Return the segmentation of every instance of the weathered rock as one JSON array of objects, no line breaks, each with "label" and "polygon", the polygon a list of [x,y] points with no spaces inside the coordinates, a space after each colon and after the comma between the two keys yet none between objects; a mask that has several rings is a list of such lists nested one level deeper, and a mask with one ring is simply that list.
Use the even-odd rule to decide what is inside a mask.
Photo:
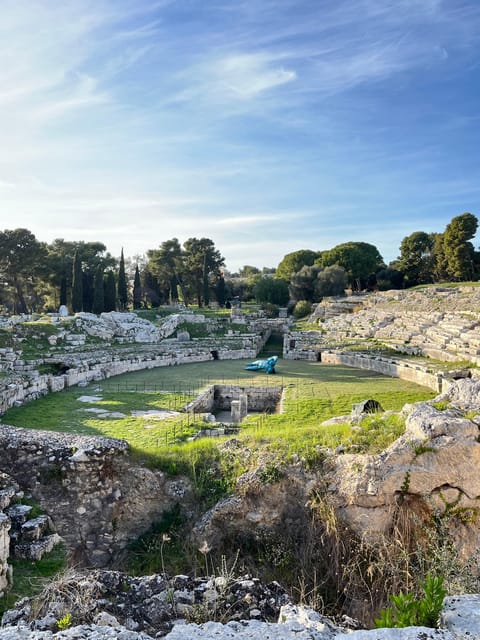
[{"label": "weathered rock", "polygon": [[83,625],[56,632],[48,631],[33,631],[26,627],[7,627],[0,630],[0,640],[81,640],[85,639],[92,640],[151,640],[151,636],[140,632],[136,632],[120,627],[114,628],[106,626],[90,625]]},{"label": "weathered rock", "polygon": [[[75,556],[76,562],[86,562],[91,566],[105,566],[119,550],[123,549],[127,543],[149,528],[152,521],[160,519],[164,511],[171,509],[180,499],[187,506],[191,495],[190,484],[183,478],[170,479],[164,474],[130,464],[126,456],[128,445],[123,441],[99,437],[81,436],[23,429],[0,425],[0,467],[12,469],[18,483],[30,493],[52,519],[55,529]],[[30,507],[18,504],[11,513],[22,525],[26,519],[25,513]]]},{"label": "weathered rock", "polygon": [[[223,620],[256,618],[263,620],[276,620],[282,605],[290,599],[278,583],[264,585],[258,579],[247,576],[237,579],[221,576],[195,579],[181,575],[170,579],[157,575],[142,577],[132,577],[119,572],[98,570],[88,573],[71,572],[62,578],[57,590],[58,598],[40,607],[39,615],[42,620],[48,620],[51,629],[52,619],[57,620],[66,611],[71,611],[73,624],[92,623],[111,626],[125,626],[131,629],[145,631],[152,635],[168,633],[176,619],[186,616],[221,616]],[[4,615],[3,624],[29,624],[32,608],[28,601],[22,600],[15,608]],[[82,610],[77,603],[82,603]]]},{"label": "weathered rock", "polygon": [[8,563],[9,553],[10,537],[9,539],[10,521],[6,514],[0,513],[0,597],[2,597],[4,591],[8,585]]},{"label": "weathered rock", "polygon": [[480,637],[480,595],[469,595],[450,596],[445,599],[440,622],[441,626],[450,631],[459,640],[470,640]]}]

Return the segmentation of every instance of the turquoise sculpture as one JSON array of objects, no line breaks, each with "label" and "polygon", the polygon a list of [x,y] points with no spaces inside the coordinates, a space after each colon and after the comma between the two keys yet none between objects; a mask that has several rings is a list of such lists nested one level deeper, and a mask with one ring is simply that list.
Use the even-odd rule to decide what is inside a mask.
[{"label": "turquoise sculpture", "polygon": [[246,369],[252,371],[264,370],[267,374],[275,374],[275,366],[278,360],[278,356],[272,356],[267,359],[263,359],[257,360],[247,364]]}]

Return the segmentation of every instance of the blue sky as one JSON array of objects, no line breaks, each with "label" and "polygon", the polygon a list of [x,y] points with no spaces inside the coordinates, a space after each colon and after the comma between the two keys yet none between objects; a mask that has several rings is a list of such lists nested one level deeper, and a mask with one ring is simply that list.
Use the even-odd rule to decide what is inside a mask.
[{"label": "blue sky", "polygon": [[28,227],[44,242],[55,238],[101,240],[113,254],[138,255],[170,238],[211,237],[232,271],[245,264],[275,267],[287,252],[303,248],[322,250],[349,240],[374,243],[387,262],[397,256],[401,239],[415,230],[442,231],[451,218],[468,210],[480,217],[480,2],[476,0],[94,0],[2,0],[0,31],[0,228]]}]

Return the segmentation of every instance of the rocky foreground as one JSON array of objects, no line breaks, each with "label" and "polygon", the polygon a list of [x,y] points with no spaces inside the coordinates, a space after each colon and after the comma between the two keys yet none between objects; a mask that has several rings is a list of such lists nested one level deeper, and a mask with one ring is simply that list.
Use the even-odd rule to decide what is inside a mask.
[{"label": "rocky foreground", "polygon": [[172,630],[165,635],[161,632],[153,636],[141,631],[133,631],[123,626],[112,616],[108,614],[99,617],[97,624],[80,625],[60,631],[40,630],[19,624],[18,626],[7,626],[0,629],[0,640],[80,640],[87,638],[94,640],[149,640],[153,637],[163,637],[167,640],[344,640],[416,640],[472,640],[480,638],[480,595],[466,595],[446,598],[441,616],[440,628],[412,627],[395,629],[353,630],[335,625],[332,621],[310,609],[289,604],[282,606],[277,624],[255,620],[232,621],[226,624],[212,621],[201,624],[187,623],[183,620],[177,621]]}]

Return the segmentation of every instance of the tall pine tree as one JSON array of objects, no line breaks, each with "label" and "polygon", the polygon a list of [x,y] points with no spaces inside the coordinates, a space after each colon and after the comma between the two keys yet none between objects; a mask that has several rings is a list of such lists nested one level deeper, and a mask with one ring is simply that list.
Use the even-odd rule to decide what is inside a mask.
[{"label": "tall pine tree", "polygon": [[82,266],[80,258],[77,251],[75,252],[73,264],[72,296],[72,309],[73,313],[80,312],[83,308],[83,279]]},{"label": "tall pine tree", "polygon": [[121,311],[125,311],[127,307],[128,299],[127,281],[126,280],[125,265],[123,248],[122,247],[119,266],[118,283],[118,292],[119,306]]}]

